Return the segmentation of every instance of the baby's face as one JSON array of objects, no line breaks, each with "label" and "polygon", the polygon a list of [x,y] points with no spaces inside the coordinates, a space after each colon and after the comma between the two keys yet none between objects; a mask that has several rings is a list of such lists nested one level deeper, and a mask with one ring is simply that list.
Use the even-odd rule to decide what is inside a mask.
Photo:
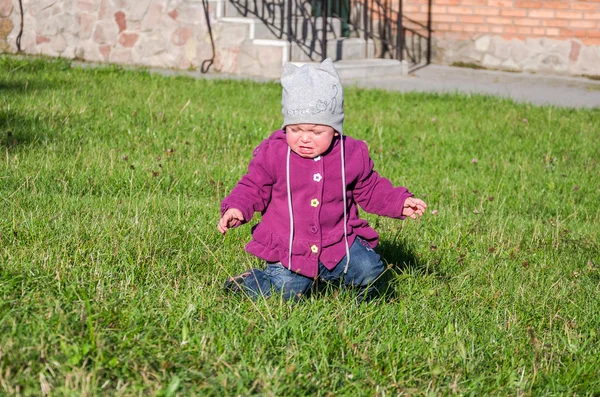
[{"label": "baby's face", "polygon": [[287,142],[292,151],[304,158],[314,158],[322,154],[329,149],[334,138],[337,134],[332,127],[318,124],[292,124],[285,127]]}]

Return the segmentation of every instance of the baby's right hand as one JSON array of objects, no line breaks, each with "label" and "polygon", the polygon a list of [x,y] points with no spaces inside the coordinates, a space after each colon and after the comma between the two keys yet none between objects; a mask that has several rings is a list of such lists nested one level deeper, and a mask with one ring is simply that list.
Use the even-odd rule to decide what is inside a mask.
[{"label": "baby's right hand", "polygon": [[244,223],[244,218],[240,210],[233,208],[229,208],[225,213],[220,220],[217,227],[220,233],[225,234],[229,228],[233,228],[239,226],[243,221]]}]

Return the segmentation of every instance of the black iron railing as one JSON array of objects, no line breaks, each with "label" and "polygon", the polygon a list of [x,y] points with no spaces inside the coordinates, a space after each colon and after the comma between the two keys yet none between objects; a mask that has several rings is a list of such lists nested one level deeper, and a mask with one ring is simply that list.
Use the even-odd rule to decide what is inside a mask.
[{"label": "black iron railing", "polygon": [[[426,24],[403,17],[401,0],[229,0],[243,16],[252,16],[260,19],[276,38],[287,40],[311,59],[315,60],[327,58],[327,41],[347,37],[359,37],[373,42],[375,46],[375,57],[405,60],[409,63],[410,68],[414,69],[429,63],[431,55],[431,13],[429,12]],[[431,9],[431,0],[429,0],[429,10]]]},{"label": "black iron railing", "polygon": [[261,20],[276,38],[285,39],[293,43],[311,59],[327,58],[327,40],[341,35],[336,32],[332,23],[322,23],[329,20],[327,2],[332,0],[230,0],[236,9],[244,16],[253,16]]},{"label": "black iron railing", "polygon": [[431,25],[431,14],[428,12],[428,22],[422,23],[403,16],[402,0],[357,0],[350,6],[357,11],[351,13],[350,26],[354,29],[357,35],[373,40],[376,46],[376,56],[380,58],[388,58],[408,61],[409,65],[413,68],[429,63],[430,59]]}]

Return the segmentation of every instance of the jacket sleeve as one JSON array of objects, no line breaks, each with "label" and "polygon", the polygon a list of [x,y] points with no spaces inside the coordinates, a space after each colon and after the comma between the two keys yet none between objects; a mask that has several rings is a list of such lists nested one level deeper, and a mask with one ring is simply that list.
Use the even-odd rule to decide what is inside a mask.
[{"label": "jacket sleeve", "polygon": [[267,206],[270,200],[274,180],[272,176],[268,162],[269,157],[268,155],[269,143],[266,139],[253,151],[254,157],[250,162],[248,167],[248,171],[240,180],[230,194],[221,203],[221,212],[222,216],[229,208],[235,208],[241,211],[244,217],[244,223],[249,222],[253,217],[255,212],[262,212]]},{"label": "jacket sleeve", "polygon": [[355,201],[367,212],[398,219],[404,219],[402,212],[405,200],[413,195],[405,186],[394,187],[389,180],[379,175],[374,169],[374,164],[369,155],[367,147],[364,142],[359,142],[359,149],[363,166],[362,172],[359,176],[353,192]]}]

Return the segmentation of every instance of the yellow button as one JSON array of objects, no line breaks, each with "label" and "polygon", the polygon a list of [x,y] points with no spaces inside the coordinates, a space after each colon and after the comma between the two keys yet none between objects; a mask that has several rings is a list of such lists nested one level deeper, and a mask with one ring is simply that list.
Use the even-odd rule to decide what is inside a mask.
[{"label": "yellow button", "polygon": [[316,207],[320,204],[319,203],[318,199],[314,198],[316,199],[312,199],[311,201],[311,205],[312,207]]},{"label": "yellow button", "polygon": [[317,254],[319,250],[317,246],[316,245],[312,245],[311,247],[311,251],[316,254],[316,252]]}]

